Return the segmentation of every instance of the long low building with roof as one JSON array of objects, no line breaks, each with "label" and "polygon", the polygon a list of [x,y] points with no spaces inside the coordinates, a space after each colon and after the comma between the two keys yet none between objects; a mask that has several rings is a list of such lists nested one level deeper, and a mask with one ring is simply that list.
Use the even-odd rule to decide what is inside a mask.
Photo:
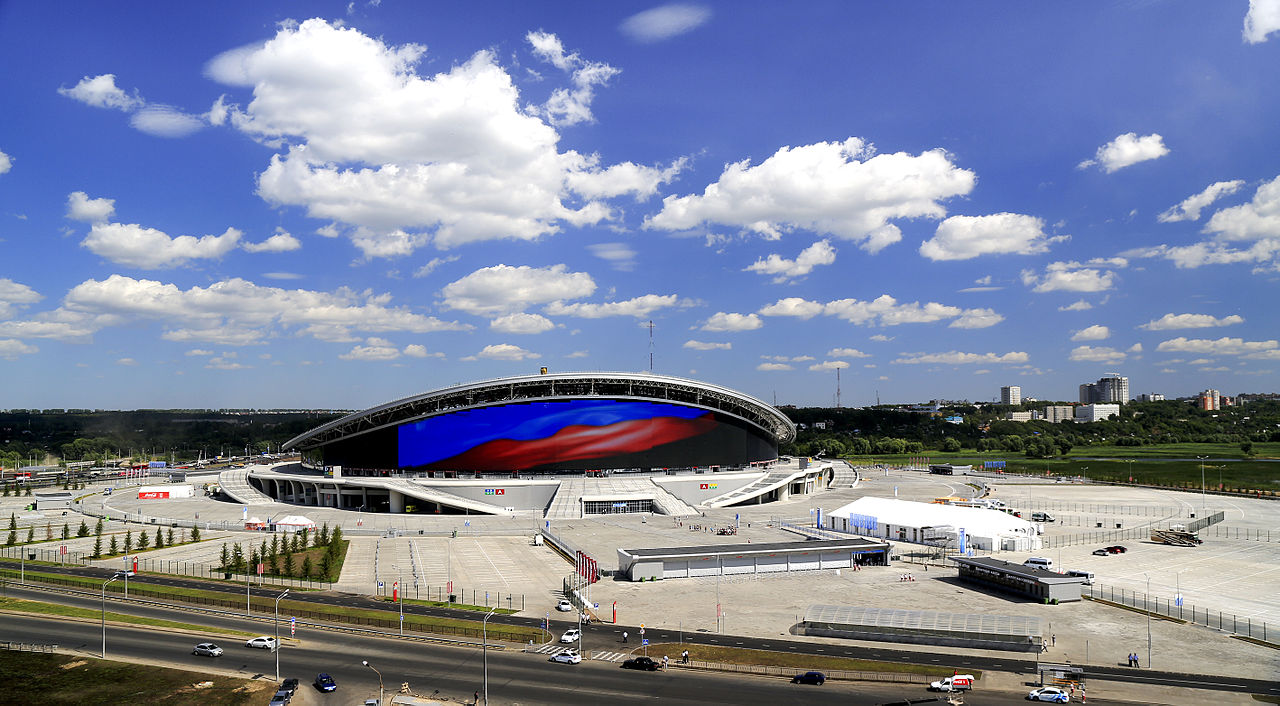
[{"label": "long low building with roof", "polygon": [[822,525],[831,530],[892,540],[952,548],[964,552],[971,548],[990,551],[1035,551],[1042,546],[1039,528],[1033,523],[998,510],[909,501],[890,498],[864,497],[825,514]]},{"label": "long low building with roof", "polygon": [[772,573],[811,570],[852,568],[856,565],[887,565],[889,543],[859,537],[834,540],[817,540],[759,544],[749,543],[617,550],[619,573],[633,581],[724,575]]}]

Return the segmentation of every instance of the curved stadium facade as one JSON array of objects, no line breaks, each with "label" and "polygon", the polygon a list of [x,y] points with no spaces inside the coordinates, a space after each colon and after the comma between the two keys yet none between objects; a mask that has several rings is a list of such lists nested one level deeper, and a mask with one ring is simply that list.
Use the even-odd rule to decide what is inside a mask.
[{"label": "curved stadium facade", "polygon": [[288,441],[283,448],[298,448],[310,464],[342,467],[344,475],[363,475],[369,472],[482,472],[545,473],[602,470],[680,468],[706,466],[729,467],[771,462],[778,458],[778,445],[794,439],[795,427],[784,415],[761,401],[728,389],[687,379],[632,373],[561,374],[514,377],[462,385],[410,397],[342,417]]}]

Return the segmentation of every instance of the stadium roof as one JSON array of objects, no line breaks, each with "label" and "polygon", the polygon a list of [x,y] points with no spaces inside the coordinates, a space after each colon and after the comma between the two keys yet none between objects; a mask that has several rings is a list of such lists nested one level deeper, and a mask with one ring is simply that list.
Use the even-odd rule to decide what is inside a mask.
[{"label": "stadium roof", "polygon": [[331,442],[459,409],[566,398],[595,397],[669,402],[703,408],[743,420],[770,435],[780,444],[795,439],[795,425],[782,413],[760,400],[724,387],[688,379],[643,373],[590,372],[586,373],[557,373],[511,377],[464,384],[420,394],[347,415],[289,440],[281,447],[308,449],[322,446]]}]

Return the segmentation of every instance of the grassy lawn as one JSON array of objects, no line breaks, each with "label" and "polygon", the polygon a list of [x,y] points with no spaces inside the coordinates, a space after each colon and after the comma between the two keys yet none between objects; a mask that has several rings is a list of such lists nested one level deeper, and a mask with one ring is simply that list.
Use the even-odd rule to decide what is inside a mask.
[{"label": "grassy lawn", "polygon": [[[202,706],[236,706],[266,703],[275,691],[276,683],[215,676],[175,669],[62,655],[15,652],[6,652],[0,663],[0,703],[10,704],[29,703],[95,706],[145,701],[149,704],[164,704]],[[209,681],[208,687],[196,686]]]},{"label": "grassy lawn", "polygon": [[[95,620],[102,618],[102,611],[71,606],[4,597],[0,597],[0,609],[18,611],[37,614],[87,618]],[[205,633],[209,631],[208,627],[160,619],[155,619],[111,612],[107,611],[106,618],[114,622],[172,628]],[[247,633],[240,631],[219,629],[222,633],[251,637],[257,633]]]},{"label": "grassy lawn", "polygon": [[[790,653],[703,645],[671,643],[662,643],[649,645],[649,655],[659,660],[664,653],[675,661],[685,649],[689,650],[690,659],[733,664],[790,667],[798,671],[813,670],[837,670],[883,672],[945,676],[950,675],[956,667],[940,664],[931,666]],[[981,673],[966,668],[961,671],[981,678]]]},{"label": "grassy lawn", "polygon": [[[418,605],[432,607],[443,607],[487,613],[491,608],[497,614],[511,614],[520,611],[517,609],[510,609],[479,605],[466,604],[457,602],[451,603],[440,601],[413,599],[405,598],[404,603],[408,605]],[[379,599],[384,601],[391,602],[390,596],[380,596]]]}]

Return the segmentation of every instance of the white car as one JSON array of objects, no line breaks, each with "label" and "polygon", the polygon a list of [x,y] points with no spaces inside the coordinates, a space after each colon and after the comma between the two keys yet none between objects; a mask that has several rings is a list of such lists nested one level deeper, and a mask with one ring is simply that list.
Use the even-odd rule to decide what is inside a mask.
[{"label": "white car", "polygon": [[561,599],[558,603],[556,607],[556,611],[566,612],[574,611],[574,607],[572,603],[566,599]]},{"label": "white car", "polygon": [[251,648],[259,648],[271,650],[276,648],[276,640],[274,637],[266,636],[259,636],[246,641],[245,646]]},{"label": "white car", "polygon": [[568,664],[577,664],[581,663],[582,659],[581,655],[575,650],[570,649],[561,652],[551,657],[549,661]]},{"label": "white car", "polygon": [[1049,686],[1040,688],[1032,691],[1028,694],[1027,698],[1034,701],[1064,703],[1068,703],[1070,699],[1069,693],[1061,688]]},{"label": "white car", "polygon": [[579,641],[581,638],[581,634],[580,630],[576,628],[573,628],[568,630],[561,636],[559,641],[562,643],[573,643]]}]

